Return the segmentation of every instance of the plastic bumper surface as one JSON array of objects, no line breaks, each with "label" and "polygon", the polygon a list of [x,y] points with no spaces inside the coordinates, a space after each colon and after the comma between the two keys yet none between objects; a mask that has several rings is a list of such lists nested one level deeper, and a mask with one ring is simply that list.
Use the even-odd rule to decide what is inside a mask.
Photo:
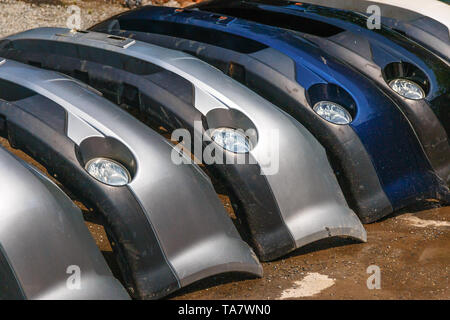
[{"label": "plastic bumper surface", "polygon": [[34,168],[11,155],[0,147],[0,170],[2,178],[0,185],[1,202],[0,227],[0,299],[129,299],[127,292],[113,276],[84,223],[81,212],[65,194],[52,182]]},{"label": "plastic bumper surface", "polygon": [[[186,54],[127,39],[113,43],[109,36],[96,33],[77,33],[71,36],[66,29],[39,29],[6,39],[1,53],[19,60],[73,75],[81,75],[91,85],[119,103],[132,105],[172,129],[181,127],[186,128],[195,136],[201,131],[218,127],[253,128],[258,132],[256,147],[249,153],[256,163],[251,165],[212,165],[227,182],[244,211],[256,249],[262,260],[273,259],[289,252],[313,239],[339,235],[352,237],[365,241],[366,237],[365,231],[356,216],[348,207],[329,164],[324,150],[310,133],[298,123],[268,102],[224,75],[218,70]],[[279,150],[272,150],[272,134],[278,132],[279,140]],[[195,129],[194,120],[200,121],[204,125],[199,129]],[[302,221],[312,221],[318,219],[315,224],[302,226]],[[133,64],[142,66],[140,70],[134,69]],[[46,47],[51,49],[52,54],[44,52]]]},{"label": "plastic bumper surface", "polygon": [[[84,202],[86,206],[97,212],[110,237],[123,278],[130,293],[136,298],[156,298],[164,296],[183,286],[208,276],[225,272],[241,272],[261,276],[262,269],[251,249],[241,239],[214,191],[209,178],[195,165],[175,165],[171,160],[173,146],[147,127],[116,106],[72,79],[62,75],[6,60],[0,67],[0,84],[3,90],[2,98],[10,101],[0,100],[0,113],[2,117],[2,135],[8,139],[13,147],[21,149],[38,161],[67,188]],[[113,158],[129,169],[132,180],[127,186],[115,187],[104,184],[91,177],[84,168],[85,162],[97,157]]]}]

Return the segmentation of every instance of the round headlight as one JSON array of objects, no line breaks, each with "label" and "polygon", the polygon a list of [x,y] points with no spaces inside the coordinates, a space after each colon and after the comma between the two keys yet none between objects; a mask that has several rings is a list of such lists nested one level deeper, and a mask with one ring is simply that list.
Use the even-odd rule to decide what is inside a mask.
[{"label": "round headlight", "polygon": [[246,135],[239,131],[231,128],[219,128],[212,131],[211,136],[212,140],[223,148],[231,152],[236,153],[245,153],[249,152],[252,148],[251,143]]},{"label": "round headlight", "polygon": [[417,100],[425,98],[425,93],[421,86],[414,82],[406,79],[395,79],[389,82],[389,84],[392,90],[393,90],[403,97],[410,99]]},{"label": "round headlight", "polygon": [[124,166],[117,162],[113,160],[104,158],[94,158],[86,164],[85,168],[90,175],[101,182],[113,186],[121,186],[125,185],[129,183],[131,179],[130,175],[128,171]]},{"label": "round headlight", "polygon": [[319,116],[328,121],[335,124],[341,125],[348,124],[352,121],[352,117],[346,109],[340,105],[336,103],[328,101],[321,101],[314,105],[313,109]]}]

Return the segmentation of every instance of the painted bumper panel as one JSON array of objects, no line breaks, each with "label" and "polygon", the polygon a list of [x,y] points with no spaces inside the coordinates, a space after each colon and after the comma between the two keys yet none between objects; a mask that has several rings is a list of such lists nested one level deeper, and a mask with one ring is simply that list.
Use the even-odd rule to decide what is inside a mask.
[{"label": "painted bumper panel", "polygon": [[[136,298],[158,298],[166,295],[185,285],[213,274],[234,271],[260,276],[263,270],[249,246],[241,239],[219,200],[208,177],[195,165],[176,166],[171,160],[173,146],[157,134],[122,110],[75,80],[56,73],[28,66],[12,61],[5,61],[0,68],[0,79],[30,91],[33,95],[17,100],[1,103],[0,112],[6,120],[5,132],[1,134],[8,138],[13,146],[23,150],[45,165],[49,172],[56,175],[59,181],[99,213],[115,246],[116,257],[128,290]],[[110,157],[134,165],[135,170],[131,184],[123,187],[113,187],[102,184],[88,175],[83,166],[89,154]],[[56,115],[62,110],[63,126],[57,126],[55,117],[47,116],[51,107]],[[131,160],[126,158],[124,150],[129,150]]]},{"label": "painted bumper panel", "polygon": [[[1,279],[0,288],[0,298],[5,299],[129,299],[127,292],[113,275],[84,223],[81,212],[73,203],[56,185],[34,168],[11,155],[4,149],[0,147],[0,168],[2,179],[0,183],[0,190],[2,197],[0,223],[0,274],[9,276]],[[74,288],[69,286],[72,271],[71,266],[75,266],[80,272],[79,287]]]},{"label": "painted bumper panel", "polygon": [[[435,1],[441,7],[433,12],[425,12],[430,6],[432,0],[428,2],[426,6],[422,4],[415,8],[411,6],[411,1],[404,1],[405,6],[399,6],[398,1],[387,1],[383,2],[375,1],[350,1],[336,0],[332,1],[324,0],[309,0],[308,3],[322,6],[342,9],[347,10],[356,11],[367,16],[367,10],[370,5],[377,5],[381,10],[381,23],[386,26],[394,30],[398,30],[409,38],[423,45],[442,57],[450,61],[450,31],[446,24],[450,18],[450,8],[444,4],[439,3]],[[440,18],[445,16],[447,14],[447,19],[441,20]]]},{"label": "painted bumper panel", "polygon": [[[148,95],[143,99],[158,99],[158,109],[149,104],[140,107],[164,120],[161,114],[165,114],[168,124],[179,124],[196,134],[193,120],[201,120],[213,127],[229,116],[231,121],[228,125],[237,125],[243,118],[250,119],[258,133],[258,142],[251,154],[264,174],[255,174],[254,167],[245,165],[225,165],[226,169],[216,167],[225,177],[232,170],[234,175],[228,180],[235,194],[244,202],[249,198],[253,201],[242,206],[253,209],[270,200],[271,212],[264,208],[245,212],[251,221],[252,240],[256,242],[255,247],[261,259],[267,260],[276,258],[296,248],[306,234],[322,233],[327,238],[330,234],[318,225],[305,227],[301,234],[290,222],[298,215],[314,216],[317,211],[308,209],[320,207],[332,216],[347,216],[345,229],[328,223],[334,219],[321,222],[329,228],[343,231],[342,236],[351,236],[364,241],[366,237],[365,231],[353,212],[348,207],[326,157],[325,151],[316,140],[304,127],[260,97],[209,65],[188,55],[137,41],[126,48],[120,45],[111,45],[109,36],[96,33],[79,33],[68,36],[68,30],[47,28],[19,34],[5,40],[2,53],[26,62],[37,58],[43,67],[50,68],[60,67],[59,71],[70,73],[83,65],[83,71],[88,73],[91,85],[107,92],[98,82],[113,82],[106,75],[109,69],[114,69],[115,81],[119,79],[130,82],[132,87],[139,88],[141,96]],[[122,68],[122,62],[133,58],[151,64],[159,71],[147,76],[139,76]],[[164,75],[180,84],[178,90],[190,85],[196,94],[191,97],[186,92],[181,102],[176,97],[174,86],[167,85],[161,95],[152,95],[149,85],[163,86],[165,82]],[[274,155],[280,154],[275,174],[268,174],[272,160],[270,152],[272,143],[270,132],[279,132],[279,149]],[[116,61],[107,68],[96,62],[103,55],[115,56]],[[55,57],[43,56],[39,57],[39,53],[48,45],[52,46]],[[264,199],[258,194],[258,190],[265,190],[270,197]],[[68,59],[62,48],[77,53]],[[254,190],[247,184],[264,180]],[[215,112],[225,112],[225,117],[214,117]],[[232,183],[241,178],[247,183],[239,185]],[[329,212],[330,204],[337,210]],[[94,57],[93,48],[99,49]],[[153,76],[157,81],[147,81]],[[75,61],[73,66],[69,61]]]},{"label": "painted bumper panel", "polygon": [[[396,104],[407,117],[411,124],[433,169],[440,178],[450,184],[450,145],[448,138],[450,131],[450,113],[447,106],[447,102],[450,98],[450,79],[444,70],[450,70],[450,64],[440,59],[430,52],[399,34],[383,26],[378,30],[368,30],[367,25],[367,17],[357,13],[306,4],[295,4],[289,1],[267,0],[257,1],[232,1],[225,4],[219,1],[199,4],[198,7],[216,12],[241,14],[239,10],[261,15],[266,14],[275,14],[290,22],[288,29],[295,28],[295,23],[323,23],[331,29],[337,28],[336,34],[325,36],[300,30],[295,34],[317,45],[326,53],[342,61],[352,68],[363,74],[383,90]],[[389,64],[398,62],[409,63],[417,67],[424,72],[429,82],[429,88],[426,99],[416,101],[403,98],[392,91],[383,76]],[[256,21],[265,20],[259,16]],[[449,32],[442,32],[448,37]],[[433,33],[439,35],[438,29]]]},{"label": "painted bumper panel", "polygon": [[[145,7],[128,13],[121,14],[92,28],[105,32],[115,32],[119,34],[177,49],[185,50],[220,68],[224,72],[230,73],[230,65],[234,62],[244,67],[244,83],[290,113],[311,131],[337,160],[346,179],[350,195],[348,199],[364,222],[371,222],[396,210],[424,198],[448,199],[448,189],[443,181],[447,175],[449,159],[446,155],[447,140],[438,138],[445,135],[430,107],[424,109],[432,119],[424,124],[434,123],[433,128],[439,131],[439,135],[431,137],[424,145],[433,149],[435,166],[431,167],[429,160],[417,138],[416,133],[398,105],[379,88],[370,81],[311,44],[310,40],[299,37],[287,31],[230,17],[219,21],[216,15],[205,12],[152,7]],[[316,84],[338,84],[352,94],[358,107],[352,125],[337,127],[325,123],[310,110],[307,89]],[[188,40],[172,37],[171,31],[177,31],[190,27],[190,34],[182,34]],[[232,47],[232,43],[240,43],[238,36],[252,44],[248,48]],[[213,46],[212,31],[225,49]],[[438,144],[431,143],[437,139]]]}]

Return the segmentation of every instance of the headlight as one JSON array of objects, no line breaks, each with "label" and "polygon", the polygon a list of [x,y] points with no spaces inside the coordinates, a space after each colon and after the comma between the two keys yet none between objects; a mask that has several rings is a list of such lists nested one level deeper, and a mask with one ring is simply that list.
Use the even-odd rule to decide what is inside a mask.
[{"label": "headlight", "polygon": [[346,109],[340,105],[336,103],[328,101],[321,101],[314,105],[313,109],[319,116],[328,121],[335,124],[341,125],[348,124],[352,121],[352,117]]},{"label": "headlight", "polygon": [[94,158],[87,163],[85,167],[87,171],[91,176],[100,181],[108,185],[115,186],[121,186],[125,185],[129,183],[131,179],[130,175],[128,171],[124,166],[117,162],[113,160],[104,158]]},{"label": "headlight", "polygon": [[389,82],[389,84],[392,90],[393,90],[403,97],[410,99],[417,100],[425,98],[425,93],[421,86],[414,82],[406,79],[395,79]]},{"label": "headlight", "polygon": [[245,153],[249,152],[252,148],[251,143],[247,137],[241,132],[234,129],[228,128],[220,128],[213,130],[211,136],[212,140],[223,148],[231,152],[236,153]]}]

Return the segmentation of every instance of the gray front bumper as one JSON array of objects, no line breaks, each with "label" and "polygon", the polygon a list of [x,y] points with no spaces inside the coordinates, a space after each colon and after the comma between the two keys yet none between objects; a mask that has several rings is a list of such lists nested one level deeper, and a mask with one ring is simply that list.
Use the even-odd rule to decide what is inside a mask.
[{"label": "gray front bumper", "polygon": [[[9,274],[8,278],[2,278],[0,282],[0,298],[8,299],[129,299],[129,296],[118,280],[114,278],[107,264],[92,238],[84,223],[81,212],[65,194],[52,182],[35,169],[12,156],[0,147],[0,170],[2,178],[0,182],[0,261],[0,274]],[[71,266],[79,270],[79,285],[70,286],[70,278],[73,273]]]},{"label": "gray front bumper", "polygon": [[[94,208],[102,217],[115,242],[124,277],[131,280],[127,283],[133,296],[140,298],[156,298],[164,296],[181,287],[208,276],[225,272],[241,272],[261,276],[262,269],[252,250],[240,237],[219,200],[208,177],[195,165],[177,166],[170,159],[174,147],[153,131],[116,106],[72,79],[62,75],[6,60],[0,67],[0,78],[32,91],[36,95],[12,102],[0,103],[0,112],[6,119],[8,131],[6,135],[16,146],[42,161],[48,170],[56,175],[63,185]],[[108,157],[123,157],[121,150],[128,150],[135,168],[133,179],[128,186],[117,188],[104,185],[88,175],[84,169],[82,158],[87,153],[106,152],[101,150],[109,150]],[[55,103],[66,112],[64,132],[55,131],[45,119],[38,119],[50,102]],[[118,150],[115,145],[123,145]]]}]

